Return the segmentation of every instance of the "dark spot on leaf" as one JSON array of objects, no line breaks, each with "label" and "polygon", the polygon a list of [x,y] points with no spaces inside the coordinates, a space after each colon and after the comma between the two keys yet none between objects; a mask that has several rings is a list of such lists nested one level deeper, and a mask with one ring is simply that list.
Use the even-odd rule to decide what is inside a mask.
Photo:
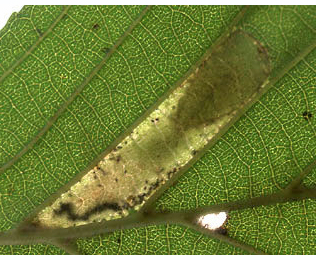
[{"label": "dark spot on leaf", "polygon": [[110,51],[110,48],[105,48],[107,47],[103,48],[102,47],[101,51],[106,54]]},{"label": "dark spot on leaf", "polygon": [[226,228],[224,227],[218,227],[220,228],[216,229],[216,232],[222,235],[227,235],[227,233],[228,233]]},{"label": "dark spot on leaf", "polygon": [[121,156],[120,155],[116,157],[116,162],[120,162],[121,160]]},{"label": "dark spot on leaf", "polygon": [[122,209],[126,209],[130,208],[130,205],[126,203],[124,203],[124,206],[123,204]]},{"label": "dark spot on leaf", "polygon": [[159,179],[157,179],[157,181],[153,184],[151,186],[152,189],[156,189],[159,185]]},{"label": "dark spot on leaf", "polygon": [[144,199],[147,194],[145,193],[141,193],[143,194],[138,195],[138,203],[141,204],[144,200]]},{"label": "dark spot on leaf", "polygon": [[64,213],[65,212],[71,211],[72,209],[72,204],[68,203],[61,203],[59,209],[54,209],[53,211],[56,215],[60,215]]},{"label": "dark spot on leaf", "polygon": [[311,119],[313,115],[312,113],[308,111],[304,111],[302,115],[303,115],[304,119],[307,120],[307,121]]},{"label": "dark spot on leaf", "polygon": [[97,23],[93,25],[93,29],[96,30],[100,27],[99,24],[97,24]]},{"label": "dark spot on leaf", "polygon": [[42,37],[43,33],[38,27],[36,30],[40,37],[41,35]]}]

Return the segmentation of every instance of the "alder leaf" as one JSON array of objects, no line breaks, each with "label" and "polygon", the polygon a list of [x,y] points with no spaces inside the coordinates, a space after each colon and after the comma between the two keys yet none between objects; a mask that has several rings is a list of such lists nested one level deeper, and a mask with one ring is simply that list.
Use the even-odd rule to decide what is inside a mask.
[{"label": "alder leaf", "polygon": [[[59,254],[70,253],[93,254],[241,254],[258,253],[281,254],[315,254],[315,143],[315,92],[316,31],[315,7],[307,6],[240,7],[228,6],[74,6],[25,6],[18,14],[14,13],[0,33],[0,128],[1,132],[0,175],[0,244],[1,254]],[[236,120],[226,127],[214,141],[196,154],[193,160],[153,195],[141,211],[129,217],[66,229],[39,229],[32,221],[39,211],[48,206],[83,176],[126,137],[188,76],[207,52],[237,29],[244,31],[258,41],[258,51],[266,50],[272,65],[268,86],[260,93],[261,97],[247,110],[240,111]],[[226,211],[229,217],[224,226],[224,232],[206,230],[195,222],[202,213]]]}]

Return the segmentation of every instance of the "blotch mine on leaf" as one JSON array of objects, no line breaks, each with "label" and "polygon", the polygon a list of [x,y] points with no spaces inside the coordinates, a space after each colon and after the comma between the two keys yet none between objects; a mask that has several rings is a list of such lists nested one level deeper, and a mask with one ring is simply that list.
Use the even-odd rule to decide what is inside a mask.
[{"label": "blotch mine on leaf", "polygon": [[234,32],[212,51],[187,79],[178,87],[114,149],[108,154],[93,168],[49,206],[44,209],[37,215],[36,220],[41,225],[47,227],[68,227],[81,225],[124,217],[140,209],[143,205],[156,191],[176,174],[196,155],[196,151],[201,151],[234,116],[241,109],[256,96],[261,87],[265,84],[270,72],[270,62],[265,48],[248,33],[239,30]]}]

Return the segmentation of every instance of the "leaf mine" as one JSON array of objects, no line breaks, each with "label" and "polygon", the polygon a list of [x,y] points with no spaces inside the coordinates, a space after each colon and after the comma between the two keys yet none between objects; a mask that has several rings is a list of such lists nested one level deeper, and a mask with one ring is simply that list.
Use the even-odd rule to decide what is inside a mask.
[{"label": "leaf mine", "polygon": [[268,55],[264,47],[250,35],[242,31],[238,30],[233,33],[209,55],[183,83],[172,92],[166,100],[142,122],[113,150],[66,192],[50,205],[41,211],[33,221],[44,227],[69,227],[118,218],[126,216],[132,211],[139,210],[148,199],[177,172],[191,160],[199,150],[203,149],[246,103],[252,100],[265,83],[270,72],[270,63]]}]

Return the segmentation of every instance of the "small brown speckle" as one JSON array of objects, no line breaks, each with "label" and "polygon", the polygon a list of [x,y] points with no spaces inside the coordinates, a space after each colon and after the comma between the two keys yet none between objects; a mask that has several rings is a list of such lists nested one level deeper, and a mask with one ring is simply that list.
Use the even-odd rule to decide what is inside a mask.
[{"label": "small brown speckle", "polygon": [[93,29],[96,30],[100,27],[99,24],[97,24],[97,23],[93,25]]},{"label": "small brown speckle", "polygon": [[115,178],[115,181],[118,182],[118,178]]},{"label": "small brown speckle", "polygon": [[305,120],[307,120],[307,121],[311,119],[313,115],[312,114],[311,112],[305,111],[306,112],[302,112],[304,113],[302,114]]},{"label": "small brown speckle", "polygon": [[228,233],[226,228],[224,227],[218,227],[220,228],[216,229],[216,232],[222,235],[227,235],[227,233]]}]

